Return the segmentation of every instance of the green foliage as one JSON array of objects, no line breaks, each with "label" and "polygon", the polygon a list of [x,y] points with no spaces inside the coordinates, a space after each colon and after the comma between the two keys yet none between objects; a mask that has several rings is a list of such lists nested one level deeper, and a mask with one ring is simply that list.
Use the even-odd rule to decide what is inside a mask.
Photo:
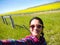
[{"label": "green foliage", "polygon": [[3,23],[1,17],[0,20],[0,39],[20,39],[25,37],[25,36],[30,34],[28,30],[23,27],[24,24],[28,29],[29,27],[29,21],[32,17],[37,16],[41,18],[43,20],[44,24],[44,33],[45,35],[44,36],[46,40],[48,45],[60,45],[60,13],[47,13],[45,14],[32,15],[28,15],[16,16],[12,16],[12,17],[14,21],[15,26],[14,30],[11,26],[11,23],[7,17],[8,24],[9,25],[7,25]]}]

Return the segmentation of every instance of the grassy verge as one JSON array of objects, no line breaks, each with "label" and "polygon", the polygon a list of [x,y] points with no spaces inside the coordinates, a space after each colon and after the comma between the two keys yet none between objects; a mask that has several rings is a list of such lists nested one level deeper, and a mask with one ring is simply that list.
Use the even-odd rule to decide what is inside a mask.
[{"label": "grassy verge", "polygon": [[[34,15],[31,16],[32,15],[26,15],[22,16],[12,16],[13,20],[14,20],[15,28],[13,29],[12,30],[11,23],[7,17],[7,20],[9,24],[7,24],[9,25],[3,24],[1,17],[0,20],[0,39],[11,39],[9,38],[13,39],[11,38],[15,39],[19,39],[23,38],[30,33],[29,32],[29,31],[24,28],[23,25],[25,25],[28,29],[29,27],[29,21]],[[34,16],[37,16],[39,17],[43,20],[44,24],[44,28],[45,26],[44,31],[45,37],[48,45],[60,45],[60,13],[51,13],[47,14],[39,14]]]}]

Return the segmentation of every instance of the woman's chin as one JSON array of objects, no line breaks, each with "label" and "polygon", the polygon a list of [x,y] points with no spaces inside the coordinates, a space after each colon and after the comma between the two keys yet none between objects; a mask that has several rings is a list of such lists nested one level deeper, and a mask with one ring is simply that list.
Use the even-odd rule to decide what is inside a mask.
[{"label": "woman's chin", "polygon": [[35,34],[37,33],[34,34],[32,35],[36,37],[40,34]]}]

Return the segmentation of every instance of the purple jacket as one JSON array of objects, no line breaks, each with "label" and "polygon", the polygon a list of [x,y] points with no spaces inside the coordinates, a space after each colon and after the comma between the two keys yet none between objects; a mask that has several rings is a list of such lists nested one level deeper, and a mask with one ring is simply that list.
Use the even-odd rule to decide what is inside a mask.
[{"label": "purple jacket", "polygon": [[39,41],[38,38],[31,36],[26,36],[28,37],[21,39],[23,40],[0,40],[0,45],[47,45],[45,40],[44,37],[40,37]]}]

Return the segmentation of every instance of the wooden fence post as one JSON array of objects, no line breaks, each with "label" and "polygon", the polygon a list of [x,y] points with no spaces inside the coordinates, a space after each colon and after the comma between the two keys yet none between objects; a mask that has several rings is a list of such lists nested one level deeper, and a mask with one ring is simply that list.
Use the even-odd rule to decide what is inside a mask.
[{"label": "wooden fence post", "polygon": [[8,25],[7,21],[5,17],[1,16],[3,21],[3,23]]},{"label": "wooden fence post", "polygon": [[16,27],[14,25],[14,22],[11,16],[10,15],[10,19],[12,27],[12,28]]},{"label": "wooden fence post", "polygon": [[1,17],[3,22],[5,25],[5,21],[2,15]]}]

